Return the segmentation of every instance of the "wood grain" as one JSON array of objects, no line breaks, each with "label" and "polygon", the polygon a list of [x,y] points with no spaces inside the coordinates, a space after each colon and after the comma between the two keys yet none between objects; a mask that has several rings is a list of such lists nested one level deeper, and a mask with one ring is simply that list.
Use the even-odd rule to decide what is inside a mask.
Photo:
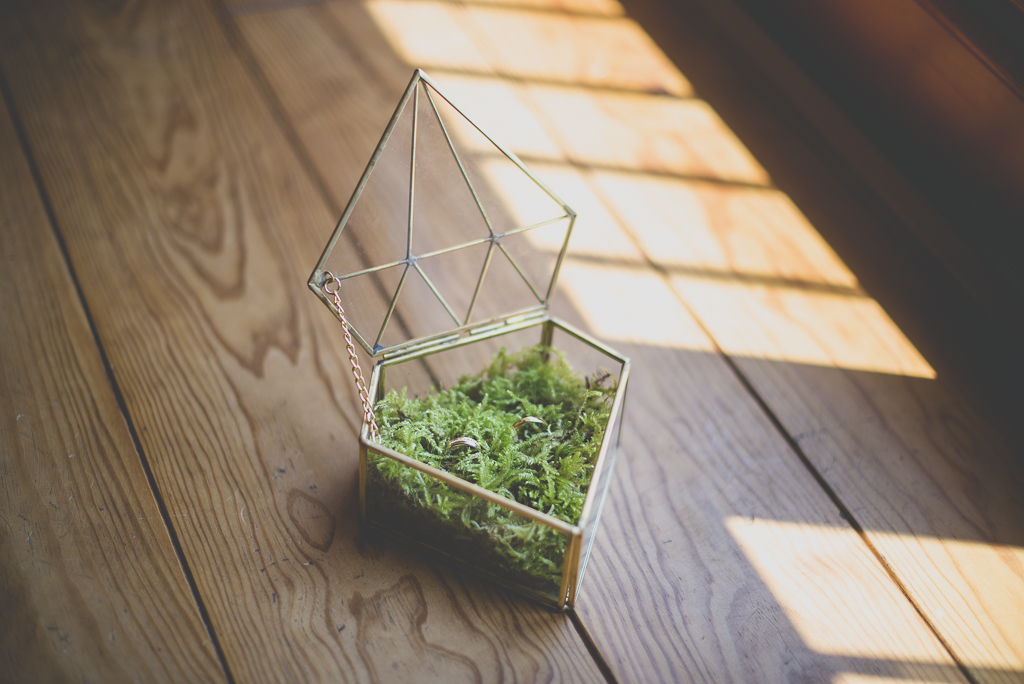
[{"label": "wood grain", "polygon": [[25,124],[99,333],[233,675],[237,681],[326,680],[598,680],[601,676],[569,621],[427,563],[396,545],[360,542],[356,522],[354,429],[357,404],[335,323],[304,287],[307,274],[336,220],[305,175],[263,99],[230,46],[212,9],[200,1],[175,4],[142,3],[121,7],[27,3],[3,9],[0,57]]},{"label": "wood grain", "polygon": [[536,8],[465,4],[426,0],[374,0],[365,4],[395,52],[408,64],[436,70],[443,69],[482,74],[498,73],[530,81],[575,84],[659,93],[686,94],[690,92],[689,84],[638,26],[626,17],[587,16],[547,11],[537,12]]},{"label": "wood grain", "polygon": [[534,85],[528,89],[530,97],[566,149],[572,161],[591,167],[619,168],[628,171],[645,171],[672,176],[698,177],[762,185],[770,184],[768,176],[705,101],[695,98],[676,98],[656,95]]},{"label": "wood grain", "polygon": [[[670,276],[674,288],[741,370],[850,511],[939,634],[979,681],[1014,681],[1023,677],[1024,615],[1024,513],[1019,494],[1023,483],[1019,457],[951,382],[939,376],[874,300],[866,295],[800,212],[781,203],[778,191],[719,187],[711,189],[690,181],[600,174],[595,177],[619,216],[631,230],[649,258]],[[842,224],[850,231],[878,218],[845,202]]]},{"label": "wood grain", "polygon": [[[503,105],[465,99],[483,123],[495,122],[494,136],[510,140],[515,151],[533,150],[544,160],[532,167],[582,213],[559,284],[573,304],[559,303],[558,313],[597,332],[631,336],[633,343],[624,347],[639,371],[631,381],[623,457],[577,611],[619,681],[741,680],[776,681],[802,677],[814,681],[855,675],[962,681],[955,664],[857,534],[847,524],[740,385],[665,279],[647,265],[642,252],[617,223],[610,199],[586,166],[584,154],[601,147],[585,140],[589,120],[580,119],[577,139],[567,140],[522,82],[441,73],[438,80],[471,95],[476,87]],[[358,143],[359,131],[339,125],[353,111],[345,103],[380,101],[380,87],[368,81],[353,92],[350,81],[367,63],[397,71],[401,67],[385,51],[396,29],[369,32],[355,3],[336,3],[239,18],[237,23],[318,171],[339,203],[348,193],[338,152]],[[786,272],[791,281],[830,271],[835,289],[857,290],[856,279],[834,258],[813,269]],[[770,250],[738,254],[740,259],[767,270],[775,260]],[[830,254],[820,240],[795,240],[810,255]],[[705,242],[720,259],[720,271],[738,251]],[[615,164],[632,164],[645,158],[630,154],[625,140]],[[347,87],[314,88],[314,84],[340,83],[345,78]],[[608,130],[600,118],[591,131]],[[369,155],[374,137],[362,143]],[[432,48],[446,44],[442,34]]]},{"label": "wood grain", "polygon": [[[906,361],[898,357],[902,341],[893,339],[893,328],[873,328],[853,309],[857,302],[831,301],[809,306],[807,293],[783,295],[768,288],[730,287],[677,276],[673,284],[725,348],[738,357],[737,363],[858,521],[913,598],[962,662],[982,681],[1014,681],[1024,677],[1024,513],[1019,494],[1024,480],[1013,454],[991,427],[942,379],[907,378]],[[852,371],[846,350],[853,343],[863,359],[883,372]],[[812,363],[777,363],[795,348]]]},{"label": "wood grain", "polygon": [[[785,189],[909,336],[947,376],[985,400],[984,414],[1021,445],[1021,366],[1012,328],[1022,317],[1004,315],[1021,307],[1014,293],[979,252],[967,246],[954,225],[955,220],[932,195],[902,174],[868,135],[774,43],[734,1],[665,4],[658,0],[629,0],[629,9],[685,69],[706,97],[771,170],[778,186]],[[929,167],[918,153],[911,158],[917,170],[943,175],[937,164]],[[945,199],[970,196],[975,203],[984,201],[963,186],[943,195]],[[969,213],[964,225],[984,225],[986,212]],[[857,97],[839,85],[832,95]],[[947,173],[942,182],[956,184]]]},{"label": "wood grain", "polygon": [[[709,188],[685,180],[630,178],[602,173],[596,177],[616,210],[651,259],[672,276],[673,286],[727,353],[734,355],[740,368],[851,512],[954,653],[980,681],[1012,681],[1024,676],[1020,650],[1024,644],[1022,552],[1021,459],[955,384],[935,371],[834,256],[820,250],[820,236],[797,210],[766,212],[768,205],[780,206],[775,192],[734,188]],[[862,231],[866,223],[884,220],[839,190],[832,190],[832,220],[843,231]],[[726,211],[710,194],[724,195],[733,209]],[[681,215],[680,206],[697,206]]]},{"label": "wood grain", "polygon": [[0,682],[107,681],[223,681],[223,676],[116,400],[6,107],[0,102],[0,240],[0,388],[0,442],[3,454],[0,478]]}]

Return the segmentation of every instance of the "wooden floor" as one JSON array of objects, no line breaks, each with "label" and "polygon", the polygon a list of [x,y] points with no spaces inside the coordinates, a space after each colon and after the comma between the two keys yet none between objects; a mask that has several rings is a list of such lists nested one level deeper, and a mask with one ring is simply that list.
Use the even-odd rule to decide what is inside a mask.
[{"label": "wooden floor", "polygon": [[[622,7],[614,0],[254,0],[103,3],[23,0],[0,7],[0,601],[0,681],[200,681],[1023,682],[1024,671],[1024,458],[959,375],[940,338],[915,325],[913,268],[902,285],[884,277],[901,258],[883,202],[847,177],[778,101],[783,98],[730,43],[702,1],[679,3],[675,47],[633,18],[653,16],[649,0]],[[356,513],[357,405],[337,324],[304,284],[414,68],[423,67],[581,214],[559,282],[555,311],[630,355],[634,363],[618,468],[576,612],[556,614],[388,542],[360,537]],[[867,252],[843,235],[877,236]]]}]

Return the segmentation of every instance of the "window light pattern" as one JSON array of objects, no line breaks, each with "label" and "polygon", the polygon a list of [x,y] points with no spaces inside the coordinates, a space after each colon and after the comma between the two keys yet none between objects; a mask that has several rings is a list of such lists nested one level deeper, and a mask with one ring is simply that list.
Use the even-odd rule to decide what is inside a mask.
[{"label": "window light pattern", "polygon": [[[576,215],[510,151],[495,142],[443,95],[434,80],[416,70],[309,281],[310,288],[337,314],[336,308],[320,289],[328,271],[339,279],[340,295],[354,336],[371,356],[465,331],[478,326],[547,309]],[[558,254],[533,247],[537,244],[561,244]]]}]

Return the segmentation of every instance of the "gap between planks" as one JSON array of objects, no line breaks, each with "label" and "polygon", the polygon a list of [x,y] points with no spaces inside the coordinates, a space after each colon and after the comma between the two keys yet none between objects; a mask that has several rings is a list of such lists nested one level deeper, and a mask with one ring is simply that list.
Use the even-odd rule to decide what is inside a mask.
[{"label": "gap between planks", "polygon": [[599,670],[604,677],[607,684],[619,684],[614,674],[593,638],[589,632],[581,619],[573,608],[566,611],[573,625]]}]

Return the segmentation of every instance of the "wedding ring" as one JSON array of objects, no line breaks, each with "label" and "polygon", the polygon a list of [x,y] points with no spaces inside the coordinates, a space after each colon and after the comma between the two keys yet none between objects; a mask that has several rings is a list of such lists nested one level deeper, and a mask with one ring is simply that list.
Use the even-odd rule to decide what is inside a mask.
[{"label": "wedding ring", "polygon": [[547,422],[537,417],[531,416],[527,416],[514,423],[513,428],[514,430],[518,431],[520,427],[529,424],[534,424],[547,427]]},{"label": "wedding ring", "polygon": [[446,452],[458,447],[479,448],[479,443],[471,437],[460,437],[450,441],[445,451]]}]

